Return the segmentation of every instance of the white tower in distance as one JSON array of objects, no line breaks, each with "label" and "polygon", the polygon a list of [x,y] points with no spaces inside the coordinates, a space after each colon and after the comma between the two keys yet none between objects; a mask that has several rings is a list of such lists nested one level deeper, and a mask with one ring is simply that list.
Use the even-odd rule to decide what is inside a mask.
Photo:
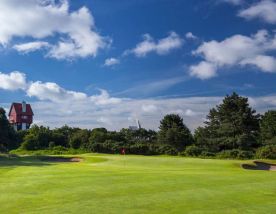
[{"label": "white tower in distance", "polygon": [[141,129],[141,125],[139,120],[137,118],[136,120],[137,128],[140,129]]}]

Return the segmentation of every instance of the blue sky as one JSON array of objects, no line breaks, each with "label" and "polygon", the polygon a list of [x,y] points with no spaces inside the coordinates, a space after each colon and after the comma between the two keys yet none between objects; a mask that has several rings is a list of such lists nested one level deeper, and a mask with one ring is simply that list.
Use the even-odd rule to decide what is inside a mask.
[{"label": "blue sky", "polygon": [[204,1],[198,0],[189,1],[175,0],[73,0],[69,1],[39,0],[3,0],[0,4],[2,11],[0,15],[0,102],[7,110],[11,102],[25,100],[31,103],[34,109],[36,123],[53,127],[58,127],[64,124],[89,128],[103,126],[109,129],[119,129],[135,123],[135,119],[140,119],[143,127],[157,129],[160,120],[166,113],[179,113],[192,130],[202,124],[209,108],[219,103],[223,96],[234,91],[249,97],[254,108],[261,112],[276,107],[276,1],[272,0],[208,0]]}]

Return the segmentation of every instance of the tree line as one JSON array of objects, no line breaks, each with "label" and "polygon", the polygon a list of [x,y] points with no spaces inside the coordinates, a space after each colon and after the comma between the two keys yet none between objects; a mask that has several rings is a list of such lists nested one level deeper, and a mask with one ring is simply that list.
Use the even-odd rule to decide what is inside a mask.
[{"label": "tree line", "polygon": [[248,98],[240,96],[236,93],[234,93],[225,97],[221,103],[210,110],[203,127],[198,127],[193,134],[187,127],[180,116],[176,114],[167,114],[160,122],[159,131],[141,129],[137,130],[123,129],[119,131],[109,131],[104,128],[96,128],[91,130],[76,128],[65,126],[51,130],[47,127],[34,125],[29,130],[16,132],[12,129],[6,117],[4,109],[0,109],[0,152],[7,152],[13,150],[13,152],[28,151],[46,151],[52,154],[57,154],[79,152],[92,152],[116,154],[120,153],[123,149],[128,154],[153,155],[158,155],[162,154],[214,158],[235,158],[239,159],[262,158],[276,159],[276,110],[272,110],[265,112],[262,116],[249,106]]}]

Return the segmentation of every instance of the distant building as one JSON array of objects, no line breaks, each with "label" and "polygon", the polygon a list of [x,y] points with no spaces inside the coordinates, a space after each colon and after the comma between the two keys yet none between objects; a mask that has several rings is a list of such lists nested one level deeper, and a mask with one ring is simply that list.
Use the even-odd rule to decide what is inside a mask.
[{"label": "distant building", "polygon": [[129,130],[136,131],[142,128],[139,120],[136,120],[136,124],[138,125],[134,126],[129,126]]},{"label": "distant building", "polygon": [[137,126],[129,126],[129,130],[134,131],[135,131],[139,130]]},{"label": "distant building", "polygon": [[21,103],[13,103],[10,108],[9,115],[9,121],[12,125],[16,131],[21,130],[25,130],[29,129],[33,121],[33,115],[34,115],[30,104],[26,104],[25,100]]}]

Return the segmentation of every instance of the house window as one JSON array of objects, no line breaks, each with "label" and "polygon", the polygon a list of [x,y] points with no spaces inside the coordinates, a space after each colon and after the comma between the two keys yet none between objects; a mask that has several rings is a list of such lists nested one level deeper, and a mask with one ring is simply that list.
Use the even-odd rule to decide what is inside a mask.
[{"label": "house window", "polygon": [[28,116],[22,116],[22,119],[28,119]]}]

